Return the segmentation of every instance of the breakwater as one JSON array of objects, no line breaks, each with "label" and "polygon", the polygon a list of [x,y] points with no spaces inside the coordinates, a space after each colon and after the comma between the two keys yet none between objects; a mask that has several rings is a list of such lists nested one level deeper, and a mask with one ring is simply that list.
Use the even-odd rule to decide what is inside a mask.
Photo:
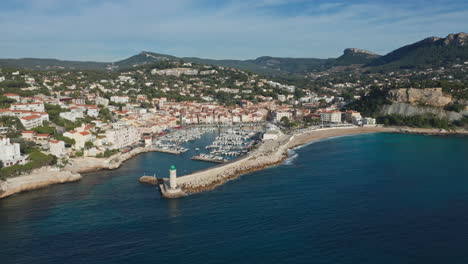
[{"label": "breakwater", "polygon": [[287,157],[287,150],[299,146],[318,140],[332,137],[367,133],[390,132],[396,131],[390,128],[376,127],[350,127],[348,128],[329,128],[312,130],[291,135],[284,135],[277,139],[264,142],[261,146],[244,157],[231,162],[187,175],[183,176],[177,178],[177,183],[183,191],[188,194],[210,190],[228,181],[250,172],[256,171],[279,164]]}]

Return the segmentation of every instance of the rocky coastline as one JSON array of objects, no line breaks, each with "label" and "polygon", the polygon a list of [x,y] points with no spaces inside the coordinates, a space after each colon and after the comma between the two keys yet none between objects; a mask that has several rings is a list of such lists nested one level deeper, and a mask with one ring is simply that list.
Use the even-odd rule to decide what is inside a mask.
[{"label": "rocky coastline", "polygon": [[153,148],[139,147],[125,153],[120,153],[112,156],[108,158],[97,158],[91,157],[75,158],[70,160],[70,164],[64,169],[76,173],[84,173],[93,172],[101,170],[112,170],[117,169],[126,161],[142,153],[158,151]]},{"label": "rocky coastline", "polygon": [[0,198],[4,198],[15,194],[23,192],[43,188],[55,184],[59,184],[78,181],[82,179],[82,175],[68,171],[62,171],[56,168],[45,167],[35,170],[29,174],[6,179],[6,180],[0,182]]},{"label": "rocky coastline", "polygon": [[46,167],[35,170],[31,173],[20,176],[9,178],[4,181],[0,181],[0,199],[10,196],[17,193],[39,189],[52,185],[78,181],[82,179],[81,173],[92,172],[100,170],[110,170],[119,168],[125,161],[137,155],[142,153],[156,151],[153,149],[140,147],[126,153],[120,153],[106,159],[89,157],[72,159],[70,164],[63,169],[54,168],[50,167]]},{"label": "rocky coastline", "polygon": [[445,136],[458,136],[456,135],[464,136],[468,136],[468,130],[462,129],[453,130],[449,130],[430,128],[422,128],[402,127],[390,127],[393,129],[398,133],[413,134],[424,135]]}]

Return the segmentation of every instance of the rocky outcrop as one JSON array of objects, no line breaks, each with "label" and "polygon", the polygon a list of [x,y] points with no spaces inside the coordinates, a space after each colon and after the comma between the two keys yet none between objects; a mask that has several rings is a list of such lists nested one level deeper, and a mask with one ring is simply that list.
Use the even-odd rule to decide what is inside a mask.
[{"label": "rocky outcrop", "polygon": [[366,50],[354,48],[348,48],[344,50],[344,55],[365,55],[373,57],[380,56],[380,55]]},{"label": "rocky outcrop", "polygon": [[464,46],[467,45],[468,41],[468,34],[461,32],[462,33],[454,34],[450,34],[443,40],[443,44],[447,46],[448,45]]},{"label": "rocky outcrop", "polygon": [[442,92],[442,88],[428,88],[424,89],[406,88],[400,89],[395,89],[388,91],[389,99],[395,102],[402,103],[417,104],[433,106],[439,107],[443,107],[451,103],[453,99],[451,95],[447,95]]},{"label": "rocky outcrop", "polygon": [[65,169],[72,172],[77,173],[82,173],[91,172],[99,170],[110,170],[119,168],[125,161],[139,154],[147,152],[152,152],[157,150],[153,148],[149,148],[139,147],[125,153],[119,153],[112,156],[108,158],[98,158],[90,157],[78,158],[70,159],[70,162]]},{"label": "rocky outcrop", "polygon": [[142,176],[142,178],[141,176],[139,180],[140,182],[141,183],[151,185],[158,185],[158,181],[157,178],[150,176]]},{"label": "rocky outcrop", "polygon": [[80,174],[73,173],[68,171],[60,171],[57,169],[45,168],[41,168],[27,175],[10,178],[4,181],[0,181],[0,198],[2,198],[18,193],[26,191],[33,190],[46,187],[50,185],[78,181],[82,178]]}]

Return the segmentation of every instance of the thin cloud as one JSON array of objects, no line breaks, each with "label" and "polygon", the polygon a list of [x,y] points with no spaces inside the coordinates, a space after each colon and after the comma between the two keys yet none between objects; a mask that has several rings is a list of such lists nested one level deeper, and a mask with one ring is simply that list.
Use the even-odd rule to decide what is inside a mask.
[{"label": "thin cloud", "polygon": [[0,34],[2,38],[0,45],[0,57],[54,57],[64,59],[79,59],[108,61],[120,59],[134,54],[136,50],[145,50],[182,56],[193,56],[213,58],[252,58],[262,55],[293,57],[316,57],[323,58],[339,56],[343,48],[352,47],[368,49],[382,54],[425,37],[461,31],[468,26],[468,4],[456,1],[446,2],[416,9],[412,4],[395,4],[342,1],[330,2],[297,0],[227,1],[213,6],[212,1],[178,0],[167,1],[133,0],[105,1],[75,0],[37,0],[33,1],[15,0],[17,8],[0,8]]}]

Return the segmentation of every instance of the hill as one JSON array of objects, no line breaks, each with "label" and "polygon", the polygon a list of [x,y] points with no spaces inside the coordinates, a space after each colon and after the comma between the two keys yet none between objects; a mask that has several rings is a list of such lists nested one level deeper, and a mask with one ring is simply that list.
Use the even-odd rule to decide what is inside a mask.
[{"label": "hill", "polygon": [[450,34],[445,38],[433,37],[427,38],[421,41],[402,47],[374,60],[366,65],[365,67],[377,67],[381,69],[397,69],[395,68],[405,69],[442,66],[451,63],[458,62],[462,63],[468,59],[468,34],[462,33]]},{"label": "hill", "polygon": [[339,66],[348,66],[353,65],[371,70],[386,70],[427,68],[468,61],[468,33],[449,34],[446,38],[431,37],[395,50],[383,56],[365,50],[352,48],[345,49],[343,55],[337,58],[320,59],[316,58],[285,58],[266,56],[248,60],[217,60],[194,57],[179,57],[145,51],[126,59],[115,62],[69,61],[50,59],[36,59],[32,58],[16,59],[0,59],[0,67],[7,67],[46,70],[65,69],[90,70],[123,70],[147,64],[176,61],[184,61],[202,64],[229,67],[269,75],[300,74],[328,70],[336,67],[339,72]]},{"label": "hill", "polygon": [[25,58],[24,58],[20,59],[0,59],[0,67],[14,68],[18,68],[34,70],[54,70],[67,69],[90,70],[105,70],[109,65],[109,63],[98,62],[88,61],[71,61],[52,59]]}]

